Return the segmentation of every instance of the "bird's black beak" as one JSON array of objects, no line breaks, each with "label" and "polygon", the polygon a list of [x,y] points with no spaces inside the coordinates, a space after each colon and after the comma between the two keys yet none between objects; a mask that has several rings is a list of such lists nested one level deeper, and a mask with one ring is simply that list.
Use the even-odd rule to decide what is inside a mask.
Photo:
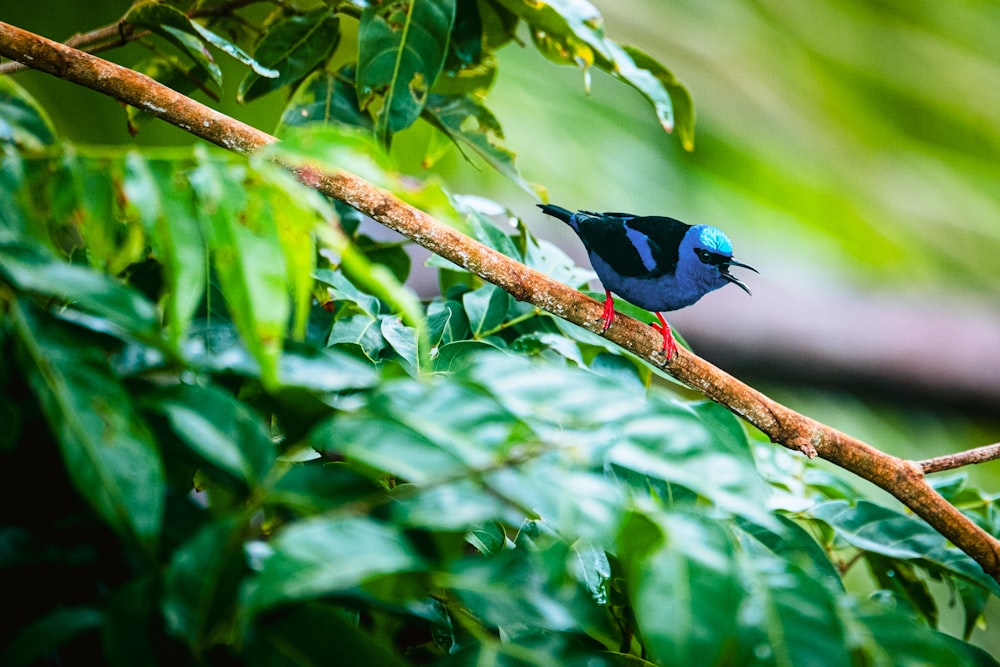
[{"label": "bird's black beak", "polygon": [[723,278],[744,290],[747,294],[752,296],[750,289],[741,281],[736,277],[729,273],[729,268],[734,266],[748,269],[756,273],[760,273],[756,269],[746,264],[731,258],[719,265],[719,271]]}]

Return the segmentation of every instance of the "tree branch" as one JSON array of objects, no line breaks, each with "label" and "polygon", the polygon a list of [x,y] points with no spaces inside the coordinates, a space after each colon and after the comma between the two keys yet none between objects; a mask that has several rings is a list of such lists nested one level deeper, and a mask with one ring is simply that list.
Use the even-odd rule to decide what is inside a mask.
[{"label": "tree branch", "polygon": [[1000,442],[965,451],[924,460],[917,463],[924,474],[929,474],[958,468],[968,465],[977,464],[993,460],[1000,459]]},{"label": "tree branch", "polygon": [[[984,571],[1000,582],[1000,542],[958,511],[925,482],[923,465],[891,456],[849,436],[779,404],[683,348],[667,365],[661,352],[662,337],[637,320],[619,315],[605,337],[666,370],[681,382],[701,392],[767,434],[774,442],[812,457],[819,456],[871,482],[893,495],[981,565]],[[509,292],[518,300],[528,302],[570,322],[599,333],[603,305],[475,241],[352,174],[337,169],[306,167],[293,170],[302,182],[344,202],[417,243]],[[0,54],[149,112],[208,141],[232,151],[248,155],[275,141],[274,137],[179,94],[144,75],[0,22]]]},{"label": "tree branch", "polygon": [[[120,47],[130,42],[144,38],[150,34],[149,30],[135,30],[132,25],[126,23],[124,17],[112,23],[83,33],[77,33],[65,40],[64,45],[90,53],[96,53]],[[224,15],[249,5],[258,3],[263,0],[232,0],[231,2],[213,7],[197,8],[187,13],[188,18],[200,18]],[[16,73],[30,68],[17,60],[0,64],[0,75]]]}]

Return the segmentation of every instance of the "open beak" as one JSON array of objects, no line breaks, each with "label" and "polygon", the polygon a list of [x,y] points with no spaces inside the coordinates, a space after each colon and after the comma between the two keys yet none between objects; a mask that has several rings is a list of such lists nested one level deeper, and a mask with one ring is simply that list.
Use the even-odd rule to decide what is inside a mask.
[{"label": "open beak", "polygon": [[752,296],[750,289],[741,281],[736,277],[729,273],[729,268],[734,266],[748,269],[756,273],[760,273],[756,269],[746,264],[733,259],[729,259],[719,265],[719,271],[723,278],[744,290],[747,294]]}]

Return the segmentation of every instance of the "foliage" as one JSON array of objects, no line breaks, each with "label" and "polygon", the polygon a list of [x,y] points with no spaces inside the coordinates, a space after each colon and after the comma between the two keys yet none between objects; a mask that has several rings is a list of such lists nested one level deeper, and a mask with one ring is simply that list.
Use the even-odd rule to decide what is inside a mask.
[{"label": "foliage", "polygon": [[[369,239],[357,216],[292,180],[263,154],[249,161],[213,151],[94,152],[61,143],[39,107],[10,81],[0,81],[0,159],[0,347],[0,411],[9,427],[0,442],[4,520],[0,533],[0,579],[11,600],[0,663],[217,664],[425,664],[997,664],[974,646],[936,630],[941,605],[928,586],[942,580],[958,594],[969,633],[998,587],[975,563],[911,515],[862,499],[858,491],[823,469],[755,439],[735,417],[713,403],[687,400],[654,381],[656,371],[599,338],[513,300],[509,295],[438,258],[439,296],[421,304],[404,285],[411,261],[400,244]],[[534,238],[520,221],[505,231],[484,212],[484,203],[400,178],[369,141],[371,131],[384,142],[416,115],[398,81],[402,54],[394,70],[364,62],[314,72],[304,65],[285,117],[285,141],[273,149],[284,162],[315,160],[360,172],[513,258],[577,287],[589,278],[555,247]],[[522,3],[478,2],[478,24],[467,15],[471,3],[456,3],[444,57],[422,52],[408,67],[448,70],[509,39],[522,19],[547,55],[605,67],[621,67],[585,3]],[[316,64],[309,28],[335,25],[323,8],[300,15],[276,12],[256,48],[239,57],[254,72],[240,88],[245,99],[261,93],[285,61]],[[941,491],[995,535],[1000,531],[996,500],[954,478]],[[359,28],[403,54],[411,41],[391,30],[401,19],[398,4],[361,9]],[[165,4],[131,10],[187,51],[197,39]],[[300,128],[291,119],[330,108],[348,108],[361,130]],[[437,124],[462,134],[461,113],[494,128],[471,87]],[[880,591],[866,598],[848,590],[841,576],[858,563],[867,566]],[[391,76],[367,90],[354,83],[366,67]],[[429,83],[424,107],[445,108]],[[211,79],[212,66],[191,58]]]}]

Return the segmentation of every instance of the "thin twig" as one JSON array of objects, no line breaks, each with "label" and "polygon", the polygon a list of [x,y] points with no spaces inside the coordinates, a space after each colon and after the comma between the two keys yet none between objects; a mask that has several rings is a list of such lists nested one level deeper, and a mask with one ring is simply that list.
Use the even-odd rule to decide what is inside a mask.
[{"label": "thin twig", "polygon": [[[628,350],[663,367],[681,382],[701,392],[767,434],[772,441],[811,457],[820,456],[889,492],[977,562],[987,574],[1000,582],[1000,542],[966,517],[927,484],[919,464],[897,458],[779,404],[683,348],[667,363],[661,354],[662,337],[637,320],[620,315],[604,336]],[[323,164],[292,169],[301,182],[349,205],[439,255],[497,285],[515,297],[587,329],[599,333],[602,304],[466,236],[355,175]],[[274,137],[186,97],[141,74],[0,22],[0,54],[99,92],[149,112],[201,138],[238,153],[251,154],[278,140]]]},{"label": "thin twig", "polygon": [[995,443],[966,451],[932,458],[917,462],[924,474],[929,474],[958,468],[968,465],[977,464],[993,460],[1000,459],[1000,443]]}]

